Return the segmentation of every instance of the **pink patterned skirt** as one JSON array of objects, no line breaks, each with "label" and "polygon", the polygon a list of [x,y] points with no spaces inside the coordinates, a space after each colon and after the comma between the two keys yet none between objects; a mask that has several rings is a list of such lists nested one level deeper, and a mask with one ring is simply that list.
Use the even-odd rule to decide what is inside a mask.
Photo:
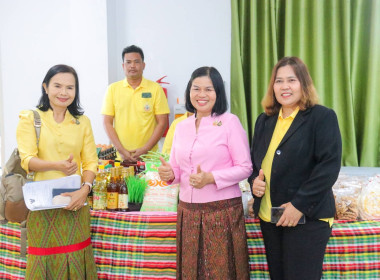
[{"label": "pink patterned skirt", "polygon": [[240,280],[249,279],[249,264],[244,214],[241,197],[206,203],[188,203],[180,201],[178,206],[177,225],[177,279],[181,279],[185,280],[192,279],[238,279]]}]

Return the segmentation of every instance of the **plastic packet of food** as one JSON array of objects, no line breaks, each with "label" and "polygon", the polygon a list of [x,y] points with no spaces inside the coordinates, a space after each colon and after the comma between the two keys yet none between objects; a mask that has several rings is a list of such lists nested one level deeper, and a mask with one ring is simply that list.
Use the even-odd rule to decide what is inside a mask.
[{"label": "plastic packet of food", "polygon": [[347,187],[342,187],[338,189],[333,189],[335,199],[336,209],[336,219],[341,220],[357,220],[359,211],[358,208],[358,198],[360,193],[360,189],[351,186],[345,186]]},{"label": "plastic packet of food", "polygon": [[179,189],[179,184],[169,185],[165,182],[160,179],[158,172],[148,171],[145,176],[145,178],[148,182],[148,186],[145,192],[142,206],[140,211],[167,211],[176,212],[177,210]]},{"label": "plastic packet of food", "polygon": [[247,179],[244,180],[239,182],[239,187],[242,193],[245,192],[250,192],[251,190],[250,191],[250,186],[247,180]]},{"label": "plastic packet of food", "polygon": [[248,216],[249,212],[248,205],[248,201],[252,199],[253,199],[253,197],[250,191],[246,191],[242,192],[242,202],[244,211],[244,215],[247,216]]},{"label": "plastic packet of food", "polygon": [[363,188],[358,200],[360,219],[363,220],[367,220],[380,219],[380,175],[370,178],[368,185]]},{"label": "plastic packet of food", "polygon": [[368,177],[366,176],[354,176],[344,175],[340,175],[337,180],[333,187],[333,190],[340,189],[345,188],[343,189],[351,188],[356,189],[356,191],[360,192],[363,186],[365,186],[368,182]]}]

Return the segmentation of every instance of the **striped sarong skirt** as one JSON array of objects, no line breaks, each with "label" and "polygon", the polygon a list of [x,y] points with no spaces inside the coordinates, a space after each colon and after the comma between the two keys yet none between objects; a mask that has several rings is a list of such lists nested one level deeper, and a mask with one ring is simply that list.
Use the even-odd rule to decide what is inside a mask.
[{"label": "striped sarong skirt", "polygon": [[178,206],[177,225],[177,279],[181,279],[185,280],[192,279],[238,279],[240,280],[249,279],[249,264],[244,214],[241,197],[206,203],[188,203],[180,201]]}]

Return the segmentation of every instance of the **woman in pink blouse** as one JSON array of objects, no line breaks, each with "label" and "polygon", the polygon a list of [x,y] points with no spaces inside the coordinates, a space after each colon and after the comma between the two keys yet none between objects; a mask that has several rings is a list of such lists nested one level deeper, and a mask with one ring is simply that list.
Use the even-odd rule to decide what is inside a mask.
[{"label": "woman in pink blouse", "polygon": [[247,136],[238,118],[234,115],[226,112],[228,105],[222,77],[214,67],[201,67],[194,71],[186,89],[186,110],[195,114],[180,123],[176,126],[169,164],[162,159],[162,164],[159,169],[161,179],[172,183],[180,183],[180,201],[178,206],[177,229],[177,279],[249,279],[248,255],[244,217],[241,195],[238,183],[249,176],[252,171],[252,166]]}]

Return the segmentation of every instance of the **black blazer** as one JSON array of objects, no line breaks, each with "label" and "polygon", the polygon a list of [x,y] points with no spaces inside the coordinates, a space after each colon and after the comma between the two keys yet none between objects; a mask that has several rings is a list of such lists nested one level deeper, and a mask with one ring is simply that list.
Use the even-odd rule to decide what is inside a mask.
[{"label": "black blazer", "polygon": [[[271,173],[271,181],[270,191],[272,206],[279,206],[284,203],[291,202],[293,206],[307,216],[314,219],[329,218],[335,216],[335,204],[332,187],[336,180],[340,170],[342,148],[340,132],[336,115],[334,111],[320,105],[317,105],[304,111],[299,111],[281,142],[276,150],[273,161]],[[251,150],[251,154],[253,166],[253,173],[248,179],[250,184],[257,177],[271,140],[279,114],[272,116],[268,116],[263,112],[258,118],[256,122]],[[258,214],[260,207],[261,199],[254,195],[254,212]]]}]

